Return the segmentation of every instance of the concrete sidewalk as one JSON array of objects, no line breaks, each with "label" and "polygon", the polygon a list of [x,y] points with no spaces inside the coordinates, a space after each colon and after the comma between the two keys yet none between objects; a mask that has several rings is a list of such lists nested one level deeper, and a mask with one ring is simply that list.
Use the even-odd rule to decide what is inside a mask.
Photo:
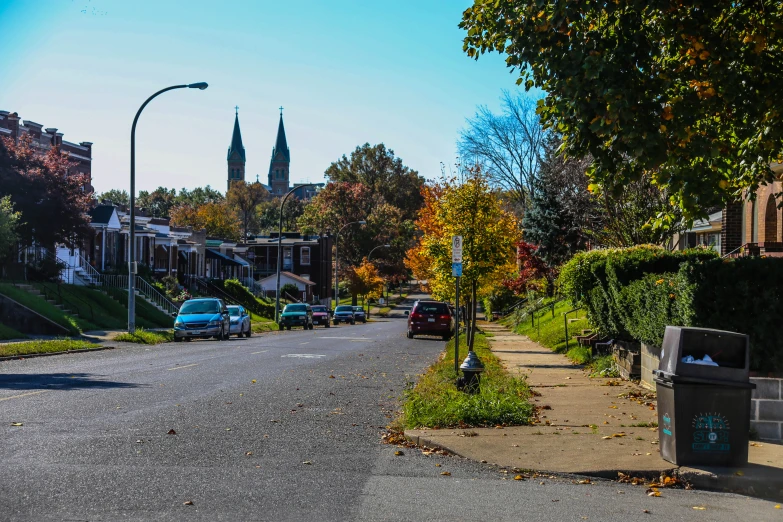
[{"label": "concrete sidewalk", "polygon": [[[591,378],[578,366],[573,365],[564,355],[557,354],[525,337],[514,334],[500,324],[488,323],[481,327],[494,336],[489,338],[492,350],[510,371],[526,375],[534,394],[533,401],[539,412],[538,422],[531,426],[474,429],[408,430],[404,435],[418,444],[439,447],[464,457],[505,467],[544,472],[579,474],[617,479],[619,472],[639,476],[673,472],[677,467],[661,458],[658,443],[657,416],[655,395],[635,384],[617,379]],[[749,450],[750,465],[742,470],[729,468],[679,469],[681,476],[696,487],[733,491],[783,500],[783,446],[769,443],[751,443]]]}]

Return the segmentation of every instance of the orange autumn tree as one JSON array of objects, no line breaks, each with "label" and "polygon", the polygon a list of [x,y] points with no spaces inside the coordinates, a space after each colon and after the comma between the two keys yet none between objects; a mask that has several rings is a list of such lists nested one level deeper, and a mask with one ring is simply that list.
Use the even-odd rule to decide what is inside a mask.
[{"label": "orange autumn tree", "polygon": [[226,201],[219,202],[208,202],[196,207],[185,204],[173,208],[171,212],[171,225],[183,227],[190,226],[195,230],[206,229],[207,236],[237,241],[240,237],[240,221]]},{"label": "orange autumn tree", "polygon": [[352,270],[350,276],[350,290],[353,296],[357,296],[361,295],[367,298],[378,298],[383,288],[384,281],[374,264],[373,264],[365,257],[360,265]]},{"label": "orange autumn tree", "polygon": [[454,235],[463,236],[463,267],[462,286],[472,319],[468,334],[468,345],[472,350],[475,330],[475,309],[478,298],[489,293],[515,271],[515,245],[519,235],[518,223],[513,214],[505,210],[498,194],[491,189],[487,176],[477,168],[468,172],[465,181],[458,184],[455,179],[444,180],[423,190],[425,202],[416,223],[421,233],[418,243],[408,252],[406,263],[417,278],[427,279],[433,297],[440,300],[453,300],[455,288],[452,267],[451,241]]}]

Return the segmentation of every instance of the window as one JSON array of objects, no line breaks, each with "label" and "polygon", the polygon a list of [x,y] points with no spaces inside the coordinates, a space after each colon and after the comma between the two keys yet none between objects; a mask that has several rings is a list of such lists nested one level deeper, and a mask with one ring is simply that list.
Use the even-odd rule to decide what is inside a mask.
[{"label": "window", "polygon": [[283,258],[282,262],[283,270],[290,270],[293,268],[292,255],[292,247],[288,246],[283,247]]},{"label": "window", "polygon": [[302,265],[310,265],[310,247],[301,247],[301,261],[300,261]]}]

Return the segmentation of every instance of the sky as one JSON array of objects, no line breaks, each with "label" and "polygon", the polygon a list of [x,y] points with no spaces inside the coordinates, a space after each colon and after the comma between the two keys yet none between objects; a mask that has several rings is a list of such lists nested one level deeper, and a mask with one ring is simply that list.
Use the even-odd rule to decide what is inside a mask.
[{"label": "sky", "polygon": [[281,106],[291,155],[291,182],[322,182],[327,166],[363,143],[383,143],[409,166],[430,180],[440,175],[440,164],[454,165],[458,134],[479,104],[498,110],[502,89],[516,90],[516,76],[505,67],[504,57],[491,53],[474,62],[462,52],[463,32],[457,26],[470,0],[154,0],[0,0],[0,108],[48,127],[57,127],[68,142],[93,141],[92,183],[97,192],[129,188],[130,131],[134,115],[147,96],[166,86],[205,81],[208,90],[184,89],[165,93],[149,104],[138,121],[136,137],[136,190],[153,190],[159,186],[178,189],[208,185],[225,191],[227,175],[226,157],[237,107],[246,154],[246,180],[266,182]]}]

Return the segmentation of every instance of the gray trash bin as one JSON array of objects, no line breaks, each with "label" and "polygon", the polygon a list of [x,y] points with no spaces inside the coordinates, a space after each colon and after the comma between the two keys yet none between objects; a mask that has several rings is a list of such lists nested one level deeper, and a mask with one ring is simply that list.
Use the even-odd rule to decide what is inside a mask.
[{"label": "gray trash bin", "polygon": [[[658,401],[659,444],[662,458],[677,465],[740,466],[747,464],[750,421],[750,408],[751,394],[756,385],[749,382],[749,355],[748,336],[736,333],[710,329],[666,326],[659,369],[654,371]],[[692,357],[694,361],[712,360],[713,365],[684,362]]]}]

